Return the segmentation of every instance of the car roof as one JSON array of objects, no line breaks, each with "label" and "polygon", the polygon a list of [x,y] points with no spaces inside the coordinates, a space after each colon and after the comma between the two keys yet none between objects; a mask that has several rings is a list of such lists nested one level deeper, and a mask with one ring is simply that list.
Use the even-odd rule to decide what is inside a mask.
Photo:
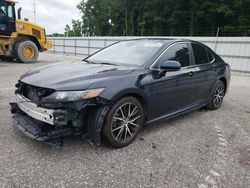
[{"label": "car roof", "polygon": [[125,41],[141,40],[150,40],[161,41],[165,43],[169,43],[182,42],[193,42],[197,43],[202,44],[201,42],[188,39],[182,38],[178,38],[162,37],[142,37],[138,38],[126,39]]},{"label": "car roof", "polygon": [[178,38],[162,37],[142,37],[138,38],[135,38],[124,40],[125,41],[142,40],[151,40],[160,41],[164,43],[163,46],[165,46],[165,47],[174,44],[172,43],[181,42],[189,42],[196,43],[207,48],[211,50],[208,46],[198,41],[193,40],[184,38]]},{"label": "car roof", "polygon": [[15,4],[19,2],[12,0],[3,0],[6,2],[15,3]]}]

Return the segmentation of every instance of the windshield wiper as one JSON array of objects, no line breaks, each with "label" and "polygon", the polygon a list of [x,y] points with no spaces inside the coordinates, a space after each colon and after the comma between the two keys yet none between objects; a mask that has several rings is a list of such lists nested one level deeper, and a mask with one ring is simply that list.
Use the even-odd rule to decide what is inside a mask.
[{"label": "windshield wiper", "polygon": [[105,62],[101,62],[97,64],[101,64],[108,65],[112,65],[119,66],[117,64]]},{"label": "windshield wiper", "polygon": [[98,62],[90,61],[86,59],[87,60],[82,60],[88,63],[95,64],[99,64],[108,65],[112,65],[119,66],[117,64],[106,62]]},{"label": "windshield wiper", "polygon": [[97,64],[95,62],[91,61],[90,61],[86,59],[87,60],[82,60],[85,62],[93,64]]}]

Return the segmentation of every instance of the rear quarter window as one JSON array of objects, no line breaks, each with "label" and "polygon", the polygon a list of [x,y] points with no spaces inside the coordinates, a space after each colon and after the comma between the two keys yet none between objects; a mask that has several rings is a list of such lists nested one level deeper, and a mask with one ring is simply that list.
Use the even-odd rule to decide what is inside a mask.
[{"label": "rear quarter window", "polygon": [[204,46],[197,44],[193,43],[191,44],[192,46],[195,60],[195,64],[205,64],[210,62],[209,59],[207,52],[207,50]]},{"label": "rear quarter window", "polygon": [[208,61],[210,62],[214,61],[215,57],[213,55],[210,51],[210,50],[207,49]]}]

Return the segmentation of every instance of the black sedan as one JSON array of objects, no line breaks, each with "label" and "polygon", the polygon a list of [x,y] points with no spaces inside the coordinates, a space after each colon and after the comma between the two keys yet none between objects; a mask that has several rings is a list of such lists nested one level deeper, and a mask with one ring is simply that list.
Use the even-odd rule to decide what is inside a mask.
[{"label": "black sedan", "polygon": [[105,48],[83,60],[51,64],[23,74],[16,85],[16,94],[17,102],[10,104],[16,126],[28,136],[39,141],[50,142],[68,135],[80,135],[91,143],[99,145],[103,137],[114,147],[124,147],[133,141],[142,127],[150,125],[204,107],[214,110],[220,107],[230,82],[230,67],[219,56],[208,47],[198,42],[187,40],[168,39],[160,38],[156,39],[148,38],[122,41]]}]

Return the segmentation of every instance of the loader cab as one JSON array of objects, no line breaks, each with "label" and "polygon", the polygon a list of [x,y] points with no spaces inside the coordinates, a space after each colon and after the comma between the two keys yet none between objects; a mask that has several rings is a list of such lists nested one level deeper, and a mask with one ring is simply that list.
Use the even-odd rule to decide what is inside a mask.
[{"label": "loader cab", "polygon": [[14,9],[15,4],[14,2],[4,1],[0,1],[0,35],[4,35],[9,36],[14,32],[16,31],[16,26],[15,19],[16,21],[15,11],[15,7]]}]

